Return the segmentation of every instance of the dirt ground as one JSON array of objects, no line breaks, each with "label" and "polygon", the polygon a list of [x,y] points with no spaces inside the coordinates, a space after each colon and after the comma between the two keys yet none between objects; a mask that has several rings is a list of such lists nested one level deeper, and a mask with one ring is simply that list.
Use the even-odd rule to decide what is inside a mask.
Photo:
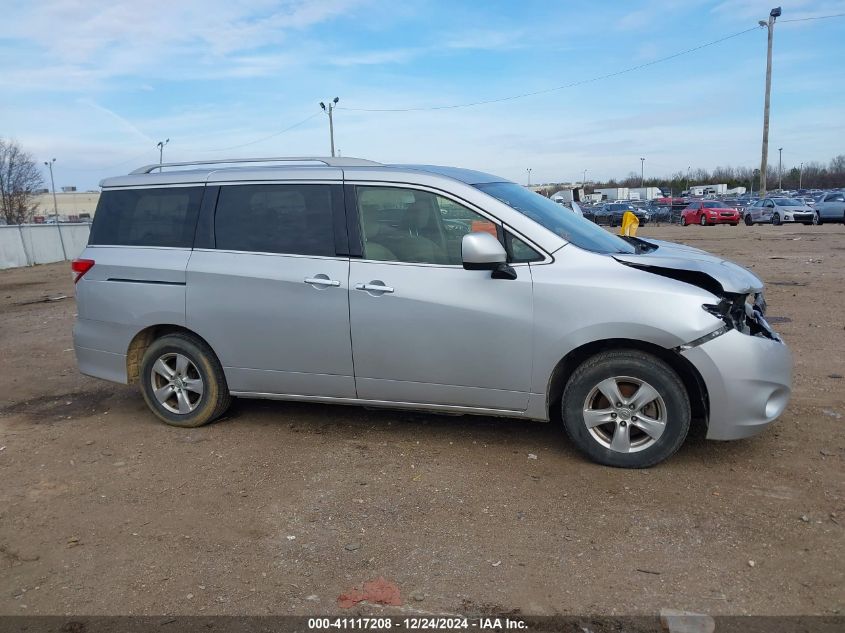
[{"label": "dirt ground", "polygon": [[347,613],[653,614],[663,607],[717,614],[836,614],[845,604],[845,468],[845,226],[819,227],[644,227],[640,235],[680,241],[721,254],[749,267],[766,281],[770,316],[795,354],[794,398],[780,422],[755,439],[719,444],[694,437],[667,463],[645,471],[616,470],[588,463],[572,448],[556,425],[490,418],[454,417],[309,404],[238,400],[226,418],[206,428],[183,430],[167,427],[148,413],[137,388],[88,379],[77,372],[70,338],[75,306],[67,263],[0,272],[0,614],[322,614],[339,612],[337,596],[381,576],[400,587],[403,607],[358,606]]}]

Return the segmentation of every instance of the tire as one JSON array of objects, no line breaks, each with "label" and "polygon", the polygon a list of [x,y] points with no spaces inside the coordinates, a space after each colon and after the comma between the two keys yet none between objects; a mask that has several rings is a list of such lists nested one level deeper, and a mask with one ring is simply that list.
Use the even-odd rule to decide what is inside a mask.
[{"label": "tire", "polygon": [[684,226],[689,226],[689,224],[685,216],[681,216],[681,225]]},{"label": "tire", "polygon": [[[183,428],[191,428],[205,425],[222,415],[228,407],[231,399],[223,370],[215,354],[202,340],[189,334],[175,333],[160,337],[150,345],[143,356],[140,371],[140,384],[143,397],[150,410],[166,424]],[[156,389],[162,394],[161,401],[156,394]],[[169,391],[160,391],[169,386]]]},{"label": "tire", "polygon": [[[598,354],[584,361],[575,371],[567,382],[561,401],[561,412],[565,431],[577,448],[593,461],[608,466],[624,468],[646,468],[659,463],[673,455],[683,443],[689,431],[691,412],[688,394],[680,378],[668,364],[653,355],[637,350],[613,350]],[[648,416],[635,420],[641,410],[627,406],[643,384],[652,388],[657,397],[643,403]],[[615,384],[623,406],[618,408],[602,394],[609,384]],[[597,411],[606,421],[588,428],[586,420],[591,416],[587,411]],[[652,433],[645,433],[641,428],[649,417],[653,423],[661,418],[663,425],[652,423]],[[628,441],[628,451],[618,450],[625,447],[625,437]],[[608,408],[616,412],[603,414]]]},{"label": "tire", "polygon": [[746,226],[752,226],[753,224],[753,220],[752,220],[750,215],[746,214],[744,218],[744,222]]},{"label": "tire", "polygon": [[737,222],[733,222],[729,224],[733,227],[737,226],[738,223]]},{"label": "tire", "polygon": [[802,222],[803,225],[805,225],[809,226],[813,224],[812,222]]},{"label": "tire", "polygon": [[702,215],[700,218],[700,225],[703,226],[707,226],[707,220],[706,216]]},{"label": "tire", "polygon": [[819,212],[818,211],[814,213],[812,224],[817,225],[822,225],[823,221],[821,217]]},{"label": "tire", "polygon": [[776,226],[780,226],[781,225],[781,221],[779,213],[774,213],[772,217],[772,224]]}]

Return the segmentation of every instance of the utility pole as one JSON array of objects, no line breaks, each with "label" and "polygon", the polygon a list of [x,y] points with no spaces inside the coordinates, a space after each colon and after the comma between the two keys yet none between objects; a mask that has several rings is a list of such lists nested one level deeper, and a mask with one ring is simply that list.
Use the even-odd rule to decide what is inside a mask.
[{"label": "utility pole", "polygon": [[584,169],[583,171],[582,188],[584,188],[586,193],[586,176],[588,169]]},{"label": "utility pole", "polygon": [[531,182],[531,174],[532,170],[531,168],[527,168],[526,170],[527,174],[527,184],[530,188]]},{"label": "utility pole", "polygon": [[337,96],[326,106],[325,102],[320,102],[321,107],[328,115],[330,127],[331,156],[335,157],[334,131],[333,128],[333,111],[339,100]]},{"label": "utility pole", "polygon": [[690,174],[691,166],[688,166],[687,172],[686,185],[687,194],[689,195],[689,188]]},{"label": "utility pole", "polygon": [[767,188],[767,163],[768,147],[769,125],[772,55],[773,31],[776,18],[782,15],[781,6],[771,9],[768,21],[759,21],[760,25],[768,29],[767,59],[766,81],[765,90],[764,113],[762,149],[760,176],[760,198],[765,197]]},{"label": "utility pole", "polygon": [[60,239],[61,246],[64,260],[67,260],[67,254],[60,225],[59,224],[59,218],[57,206],[57,201],[53,171],[53,165],[56,161],[56,158],[52,158],[51,161],[45,161],[43,165],[48,166],[50,174],[51,185],[53,201],[54,201],[54,217]]},{"label": "utility pole", "polygon": [[803,188],[802,187],[803,166],[803,162],[800,163],[799,174],[799,189]]},{"label": "utility pole", "polygon": [[778,147],[779,155],[779,166],[778,170],[779,182],[779,188],[778,186],[779,191],[782,191],[782,152],[783,148],[781,146],[779,149]]},{"label": "utility pole", "polygon": [[160,172],[162,167],[163,159],[163,150],[165,146],[169,143],[169,138],[167,138],[167,139],[163,141],[159,141],[156,145],[159,149],[160,153],[160,159],[159,163],[160,167]]},{"label": "utility pole", "polygon": [[644,185],[644,164],[645,158],[642,157],[640,158],[641,162],[641,189]]}]

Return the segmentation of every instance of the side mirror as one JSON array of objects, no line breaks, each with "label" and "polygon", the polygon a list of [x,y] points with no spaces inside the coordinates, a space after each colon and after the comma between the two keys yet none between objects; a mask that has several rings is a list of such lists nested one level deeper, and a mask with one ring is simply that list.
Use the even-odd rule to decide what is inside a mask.
[{"label": "side mirror", "polygon": [[493,278],[516,279],[516,272],[507,263],[507,254],[501,243],[491,233],[479,232],[474,232],[462,236],[462,257],[463,267],[468,270],[491,270]]}]

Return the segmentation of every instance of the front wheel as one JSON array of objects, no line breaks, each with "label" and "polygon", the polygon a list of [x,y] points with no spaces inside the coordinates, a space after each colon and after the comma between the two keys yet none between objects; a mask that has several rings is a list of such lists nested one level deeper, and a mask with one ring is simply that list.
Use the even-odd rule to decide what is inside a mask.
[{"label": "front wheel", "polygon": [[745,225],[748,226],[752,226],[753,224],[753,222],[750,215],[745,215],[744,220]]},{"label": "front wheel", "polygon": [[823,222],[819,212],[815,212],[813,216],[812,223],[815,225],[822,225]]},{"label": "front wheel", "polygon": [[706,216],[702,215],[700,218],[700,225],[703,226],[707,226],[707,220]]},{"label": "front wheel", "polygon": [[601,353],[583,362],[567,382],[562,399],[562,416],[566,433],[577,447],[592,460],[608,466],[628,468],[646,468],[665,460],[676,452],[685,440],[690,426],[691,411],[688,395],[682,382],[672,368],[659,358],[637,350],[616,350]]},{"label": "front wheel", "polygon": [[158,338],[147,349],[142,360],[140,372],[141,392],[148,406],[157,417],[169,425],[186,428],[202,426],[221,416],[229,406],[230,396],[224,373],[214,353],[202,340],[189,334],[175,333]]},{"label": "front wheel", "polygon": [[782,224],[781,219],[779,213],[774,213],[772,217],[772,224],[776,226],[780,226]]},{"label": "front wheel", "polygon": [[686,216],[682,216],[681,219],[681,225],[684,226],[688,226],[689,224],[687,220]]}]

